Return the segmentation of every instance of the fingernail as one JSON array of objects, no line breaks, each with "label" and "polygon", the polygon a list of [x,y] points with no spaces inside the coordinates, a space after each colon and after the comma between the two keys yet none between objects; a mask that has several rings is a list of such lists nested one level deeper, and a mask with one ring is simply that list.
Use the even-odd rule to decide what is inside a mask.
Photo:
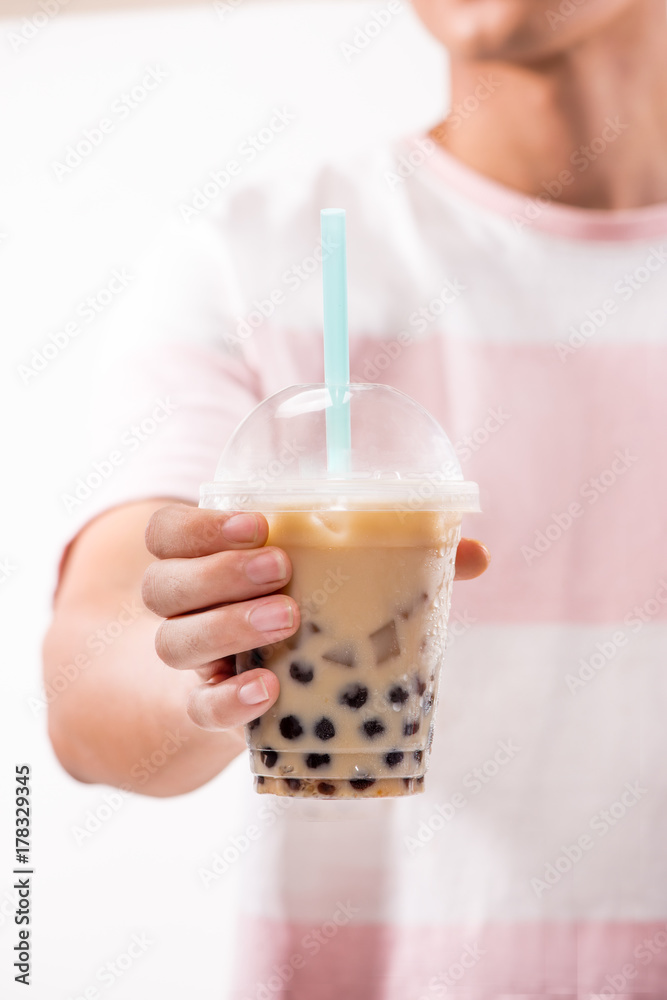
[{"label": "fingernail", "polygon": [[222,530],[223,535],[230,541],[235,542],[253,542],[257,540],[258,534],[258,522],[255,514],[247,513],[242,513],[231,516],[223,523]]},{"label": "fingernail", "polygon": [[251,681],[239,688],[238,693],[238,698],[241,703],[248,705],[255,705],[268,700],[269,694],[264,681],[261,677]]},{"label": "fingernail", "polygon": [[255,584],[265,584],[282,581],[286,575],[286,564],[283,555],[278,551],[267,551],[253,558],[247,562],[245,569],[248,579]]},{"label": "fingernail", "polygon": [[259,631],[270,632],[293,627],[293,608],[288,600],[277,600],[269,603],[265,603],[256,607],[250,612],[249,619],[251,625]]}]

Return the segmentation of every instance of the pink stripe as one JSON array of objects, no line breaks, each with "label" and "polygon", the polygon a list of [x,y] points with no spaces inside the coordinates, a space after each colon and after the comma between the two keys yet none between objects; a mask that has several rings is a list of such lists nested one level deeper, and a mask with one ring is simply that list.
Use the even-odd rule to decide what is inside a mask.
[{"label": "pink stripe", "polygon": [[[466,516],[463,533],[485,540],[492,553],[491,569],[479,580],[456,587],[453,608],[485,623],[623,623],[624,619],[659,621],[667,620],[664,511],[667,506],[667,467],[664,460],[664,429],[667,425],[667,344],[590,341],[562,362],[549,340],[538,345],[474,340],[440,334],[415,341],[382,369],[373,368],[373,378],[407,392],[433,413],[459,448],[464,475],[480,484],[483,514]],[[287,353],[299,380],[321,380],[321,360],[311,349],[308,333],[266,337],[261,341],[267,373],[261,392],[276,391],[271,374],[279,355]],[[377,337],[355,336],[351,344],[351,376],[364,382],[368,364],[389,357]],[[509,415],[484,439],[484,427],[491,411]],[[580,513],[564,531],[557,523],[566,524],[571,503]],[[632,460],[626,469],[617,455],[627,452]],[[481,431],[472,449],[465,439]]]},{"label": "pink stripe", "polygon": [[636,1000],[664,1000],[667,987],[667,924],[663,922],[599,922],[532,924],[498,924],[479,927],[427,927],[393,928],[378,925],[340,926],[333,924],[281,923],[259,918],[244,918],[240,924],[240,946],[236,989],[231,993],[234,1000],[369,1000],[431,1000],[443,996],[465,996],[466,1000],[544,1000],[558,996]]},{"label": "pink stripe", "polygon": [[[426,161],[427,165],[456,190],[478,204],[502,215],[523,219],[527,225],[565,238],[610,241],[638,240],[664,237],[667,233],[667,203],[619,211],[606,211],[578,208],[551,201],[545,191],[544,198],[539,200],[513,190],[467,167],[435,143],[436,148]],[[410,139],[410,145],[416,148],[418,142],[424,142],[426,135]]]},{"label": "pink stripe", "polygon": [[[441,422],[453,440],[463,446],[462,463],[465,477],[480,483],[483,515],[467,515],[463,532],[486,541],[492,553],[491,569],[480,580],[455,588],[454,609],[468,611],[477,621],[503,623],[558,622],[587,623],[621,622],[643,608],[651,621],[667,620],[664,511],[667,506],[667,469],[664,459],[664,429],[667,425],[667,395],[664,390],[667,367],[667,344],[588,343],[563,364],[552,344],[532,345],[472,342],[452,337],[435,337],[416,342],[379,378],[417,397]],[[490,409],[509,415],[502,425],[465,456],[465,438],[484,426]],[[353,371],[363,370],[363,360],[377,354],[378,342],[368,339],[353,346]],[[567,509],[574,503],[579,516],[572,518]]]}]

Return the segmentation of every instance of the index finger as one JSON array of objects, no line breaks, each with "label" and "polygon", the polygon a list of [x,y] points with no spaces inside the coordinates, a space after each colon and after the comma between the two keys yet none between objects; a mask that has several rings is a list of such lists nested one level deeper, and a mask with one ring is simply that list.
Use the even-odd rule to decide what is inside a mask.
[{"label": "index finger", "polygon": [[268,536],[268,525],[263,515],[245,512],[223,512],[189,506],[185,504],[170,504],[155,512],[148,523],[145,536],[146,546],[153,555],[160,559],[197,557],[210,555],[228,549],[239,549],[264,546]]}]

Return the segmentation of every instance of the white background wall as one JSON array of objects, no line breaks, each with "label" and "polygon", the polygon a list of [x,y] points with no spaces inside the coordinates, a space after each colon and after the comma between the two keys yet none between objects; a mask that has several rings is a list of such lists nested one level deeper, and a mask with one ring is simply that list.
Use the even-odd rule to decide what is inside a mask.
[{"label": "white background wall", "polygon": [[[95,443],[86,441],[86,386],[105,325],[113,324],[113,305],[26,383],[18,372],[75,314],[78,303],[104,286],[115,267],[140,274],[142,258],[207,172],[229,159],[243,139],[263,125],[276,105],[286,105],[298,118],[286,134],[259,159],[258,169],[268,171],[293,157],[318,155],[400,134],[434,122],[444,105],[444,58],[405,7],[370,45],[347,64],[340,48],[381,4],[354,2],[288,3],[245,0],[223,18],[211,4],[94,14],[58,13],[23,44],[15,40],[23,21],[0,19],[0,277],[0,326],[4,359],[1,372],[3,513],[0,531],[0,596],[3,658],[0,687],[0,997],[28,996],[13,980],[11,949],[16,940],[12,893],[13,831],[9,819],[14,763],[29,762],[33,767],[34,971],[33,1000],[65,1000],[86,995],[123,1000],[224,998],[238,870],[233,869],[206,891],[196,871],[244,827],[238,801],[249,780],[245,759],[198,793],[176,800],[127,799],[95,833],[78,845],[73,830],[103,804],[109,789],[77,785],[58,768],[45,736],[45,712],[40,705],[40,641],[46,627],[57,553],[71,521],[60,497],[89,466]],[[68,144],[78,142],[153,65],[169,76],[125,121],[114,117],[114,131],[70,174],[58,181],[53,169]],[[152,941],[144,956],[110,986],[96,978],[100,968],[124,953],[135,931]],[[35,0],[25,6],[28,17],[40,9]]]}]

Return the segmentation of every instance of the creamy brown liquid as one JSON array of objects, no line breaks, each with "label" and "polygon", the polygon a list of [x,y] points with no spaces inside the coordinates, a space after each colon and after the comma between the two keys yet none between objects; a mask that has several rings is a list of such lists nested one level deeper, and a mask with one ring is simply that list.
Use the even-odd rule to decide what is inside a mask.
[{"label": "creamy brown liquid", "polygon": [[460,515],[421,511],[367,510],[363,511],[284,512],[269,514],[269,543],[285,548],[293,563],[293,577],[284,592],[295,598],[301,610],[302,625],[289,641],[238,655],[238,671],[262,665],[273,670],[280,679],[281,693],[274,707],[246,728],[257,792],[327,798],[408,795],[422,790],[428,759],[440,666],[443,655],[456,548],[460,535]]}]

